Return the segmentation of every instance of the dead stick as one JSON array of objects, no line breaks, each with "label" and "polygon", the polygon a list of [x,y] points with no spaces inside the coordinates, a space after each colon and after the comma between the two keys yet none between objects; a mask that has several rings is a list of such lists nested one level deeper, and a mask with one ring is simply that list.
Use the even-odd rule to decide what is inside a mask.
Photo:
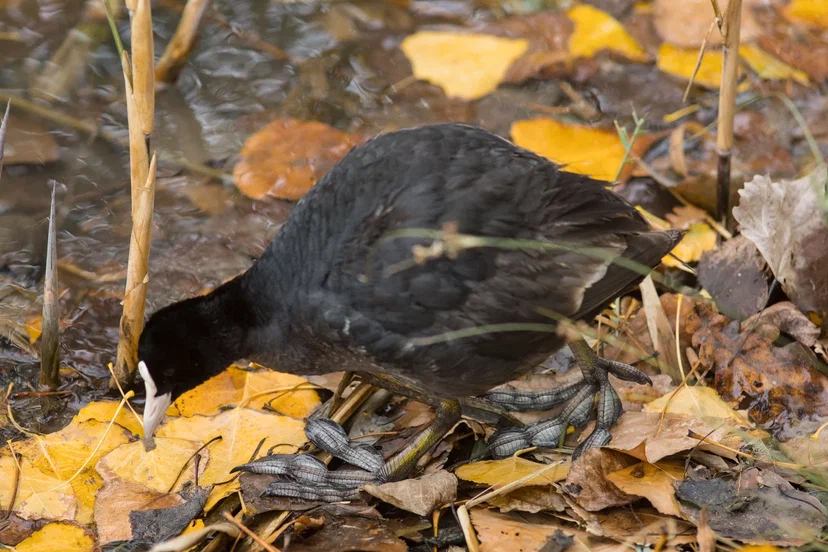
[{"label": "dead stick", "polygon": [[723,69],[719,103],[717,142],[717,210],[716,217],[726,228],[729,211],[731,164],[733,141],[733,125],[736,103],[739,57],[741,10],[742,0],[730,0],[727,9],[723,25],[724,42],[723,55]]},{"label": "dead stick", "polygon": [[59,386],[59,300],[56,241],[55,196],[56,182],[51,181],[52,189],[50,213],[47,243],[46,268],[45,272],[42,317],[41,356],[41,365],[40,384],[54,390]]}]

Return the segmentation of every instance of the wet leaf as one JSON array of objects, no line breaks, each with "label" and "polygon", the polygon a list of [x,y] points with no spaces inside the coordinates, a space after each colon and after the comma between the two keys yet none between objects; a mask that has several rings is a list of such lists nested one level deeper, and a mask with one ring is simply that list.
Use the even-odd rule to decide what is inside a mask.
[{"label": "wet leaf", "polygon": [[389,504],[424,517],[440,506],[451,503],[456,499],[457,491],[457,477],[444,470],[415,479],[411,479],[379,485],[369,483],[362,488],[365,492]]},{"label": "wet leaf", "polygon": [[[512,124],[510,132],[515,143],[564,166],[566,170],[601,180],[613,181],[625,155],[625,149],[616,131],[596,129],[581,125],[567,124],[548,117],[517,121]],[[652,143],[645,136],[639,136],[633,147],[633,154],[642,155]]]},{"label": "wet leaf", "polygon": [[[265,369],[254,371],[232,366],[223,372],[180,396],[167,411],[168,416],[214,415],[231,406],[243,406],[262,411],[265,403],[283,415],[299,418],[306,418],[320,403],[318,395],[313,389],[291,391],[292,387],[307,386],[307,380],[297,376]],[[261,394],[272,390],[272,393]]]},{"label": "wet leaf", "polygon": [[496,507],[503,513],[514,511],[537,513],[543,511],[553,511],[560,512],[565,510],[567,506],[566,501],[557,490],[548,486],[526,486],[506,494],[492,497],[486,501],[489,505]]},{"label": "wet leaf", "polygon": [[[5,139],[5,146],[0,152],[0,167],[18,164],[35,164],[40,165],[56,161],[60,158],[60,150],[56,141],[48,129],[39,123],[28,118],[10,116],[7,125],[7,133]],[[0,108],[0,113],[5,112],[5,100]]]},{"label": "wet leaf", "polygon": [[[698,49],[684,49],[665,43],[660,46],[657,58],[657,68],[666,73],[680,78],[684,80],[690,80],[697,62],[698,54]],[[718,89],[720,85],[723,59],[720,51],[705,51],[700,67],[692,80],[696,85],[711,89]]]},{"label": "wet leaf", "polygon": [[820,335],[820,329],[796,308],[794,304],[788,301],[784,301],[773,305],[744,321],[745,327],[750,327],[757,321],[763,324],[769,324],[777,327],[781,331],[794,338],[807,347],[813,347]]},{"label": "wet leaf", "polygon": [[100,544],[104,544],[112,541],[131,540],[133,535],[130,520],[130,513],[146,509],[170,507],[182,504],[185,500],[177,493],[170,493],[158,492],[140,483],[118,478],[113,478],[105,483],[98,494],[94,512],[94,519]]},{"label": "wet leaf", "polygon": [[[47,475],[34,467],[31,462],[24,457],[18,460],[21,467],[17,495],[13,511],[23,519],[32,520],[44,519],[55,520],[74,520],[78,509],[78,500],[69,484],[61,487],[63,480]],[[0,481],[7,482],[14,482],[16,470],[14,459],[9,455],[0,456]],[[13,490],[10,484],[0,485],[0,503],[7,507],[11,502]]]},{"label": "wet leaf", "polygon": [[69,484],[62,487],[57,491],[68,494],[73,494],[77,499],[77,513],[73,519],[85,525],[92,522],[95,495],[103,482],[95,471],[95,465],[100,458],[122,444],[129,442],[129,434],[122,427],[114,426],[107,431],[108,422],[89,420],[72,423],[60,431],[39,437],[34,437],[22,442],[15,444],[15,450],[29,460],[36,469],[65,481],[73,477],[81,467],[85,467]]},{"label": "wet leaf", "polygon": [[[113,417],[118,408],[119,403],[114,401],[94,401],[81,408],[73,419],[72,424],[78,423],[88,420],[96,420],[102,422],[108,423]],[[143,429],[141,423],[128,408],[122,408],[115,419],[115,423],[124,428],[134,435],[143,436]]]},{"label": "wet leaf", "polygon": [[799,180],[775,182],[765,176],[755,176],[739,193],[741,200],[739,205],[733,209],[734,218],[741,224],[743,234],[755,244],[767,262],[786,294],[802,312],[824,318],[828,312],[828,259],[821,244],[828,240],[828,229],[822,216],[825,194],[826,169],[825,165]]},{"label": "wet leaf", "polygon": [[781,80],[790,79],[807,87],[810,83],[807,73],[796,69],[771,55],[755,45],[751,44],[742,44],[739,49],[740,58],[745,61],[758,76],[764,79],[773,80]]},{"label": "wet leaf", "polygon": [[58,542],[60,552],[94,552],[95,548],[95,540],[87,533],[85,529],[75,524],[63,522],[54,522],[44,526],[14,548],[15,552],[54,552]]},{"label": "wet leaf", "polygon": [[170,506],[152,505],[152,507],[130,512],[129,519],[131,527],[132,539],[143,542],[158,543],[177,536],[182,533],[202,510],[208,497],[210,489],[202,487],[190,488],[185,491],[178,493],[185,502]]},{"label": "wet leaf", "polygon": [[281,199],[298,200],[338,161],[351,149],[362,141],[361,137],[347,134],[320,122],[289,119],[281,119],[272,122],[263,129],[249,137],[241,151],[240,158],[233,171],[234,182],[241,192],[254,199],[263,199],[268,196]]},{"label": "wet leaf", "polygon": [[803,23],[828,29],[828,5],[822,0],[791,0],[782,10],[783,15],[790,20],[794,22]]},{"label": "wet leaf", "polygon": [[[179,477],[181,470],[203,443],[197,441],[198,435],[189,434],[187,439],[172,436],[168,437],[168,432],[155,438],[156,448],[147,452],[142,441],[138,441],[119,447],[105,456],[98,462],[96,469],[106,481],[117,479],[137,483],[159,493],[167,493],[174,482],[178,479],[175,490],[180,490],[189,477]],[[205,450],[200,453],[206,456],[212,456],[212,451]],[[201,470],[205,464],[210,464],[210,460],[201,463]]]},{"label": "wet leaf", "polygon": [[[566,478],[570,468],[569,464],[563,464],[547,469],[547,465],[530,461],[518,456],[513,456],[507,459],[476,462],[459,467],[455,473],[459,478],[481,484],[499,488],[533,474],[539,474],[524,482],[521,486],[536,486],[542,484],[551,484]],[[537,473],[544,469],[543,473]]]},{"label": "wet leaf", "polygon": [[666,412],[672,414],[684,414],[696,417],[700,419],[704,417],[711,418],[730,418],[743,425],[750,424],[719,397],[715,390],[709,387],[684,385],[675,393],[669,393],[646,405],[643,411],[654,413]]},{"label": "wet leaf", "polygon": [[428,81],[442,88],[446,95],[471,100],[480,98],[495,90],[503,80],[510,65],[526,51],[529,42],[522,39],[509,39],[483,34],[442,31],[420,31],[403,39],[400,47],[412,65],[413,74],[415,78]]},{"label": "wet leaf", "polygon": [[630,504],[638,498],[623,491],[608,480],[608,475],[621,470],[636,463],[635,459],[627,455],[612,450],[602,449],[592,449],[584,452],[578,461],[574,463],[563,486],[567,493],[584,509],[591,512],[599,511],[609,507]]},{"label": "wet leaf", "polygon": [[647,55],[641,47],[618,21],[608,14],[592,6],[584,4],[575,6],[568,10],[567,14],[574,23],[574,30],[569,39],[569,53],[573,58],[582,57],[591,57],[603,50],[607,50],[620,54],[633,61],[647,61]]},{"label": "wet leaf", "polygon": [[262,439],[266,439],[262,451],[276,445],[284,445],[276,448],[273,452],[294,453],[297,447],[305,443],[304,422],[289,417],[263,413],[249,408],[235,408],[210,417],[197,415],[189,418],[175,418],[162,425],[158,432],[159,437],[191,439],[206,442],[215,437],[220,435],[223,439],[210,445],[210,459],[204,472],[198,482],[202,485],[213,485],[221,482],[232,481],[215,487],[205,507],[207,511],[222,498],[239,489],[238,478],[234,478],[230,471],[233,467],[248,462]]},{"label": "wet leaf", "polygon": [[746,471],[736,479],[686,480],[677,487],[676,495],[689,519],[697,522],[703,508],[711,529],[723,537],[756,544],[800,545],[814,540],[828,521],[825,508],[818,500],[807,493],[795,489],[786,481],[771,471],[756,468]]},{"label": "wet leaf", "polygon": [[625,493],[645,498],[660,512],[667,515],[682,517],[682,513],[678,502],[675,498],[674,483],[684,479],[684,462],[661,462],[654,464],[643,462],[607,475],[607,479]]},{"label": "wet leaf", "polygon": [[697,270],[698,279],[703,288],[709,293],[719,310],[734,319],[743,320],[762,310],[768,301],[770,292],[769,279],[766,262],[754,244],[744,236],[740,235],[726,241],[718,247],[704,253],[701,258]]}]

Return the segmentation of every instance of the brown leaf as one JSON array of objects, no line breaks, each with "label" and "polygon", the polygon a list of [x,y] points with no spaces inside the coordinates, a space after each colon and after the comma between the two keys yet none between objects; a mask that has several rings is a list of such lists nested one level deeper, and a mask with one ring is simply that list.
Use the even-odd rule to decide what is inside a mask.
[{"label": "brown leaf", "polygon": [[[28,118],[17,117],[10,115],[6,124],[6,133],[4,147],[0,147],[0,169],[3,165],[26,164],[43,164],[59,160],[60,151],[56,142],[48,130],[40,124]],[[6,106],[2,105],[0,112],[4,112]]]},{"label": "brown leaf", "polygon": [[[656,0],[653,5],[655,27],[662,39],[674,45],[686,48],[698,48],[707,34],[709,28],[714,19],[714,13],[708,0]],[[753,40],[759,33],[759,26],[752,14],[751,7],[760,2],[752,0],[747,0],[743,2],[740,33],[742,42]],[[721,33],[715,28],[710,34],[708,45],[717,45],[722,43]],[[722,14],[726,12],[728,0],[720,0],[718,4]]]},{"label": "brown leaf", "polygon": [[674,482],[684,480],[684,462],[668,462],[652,464],[643,462],[607,475],[607,479],[622,491],[629,494],[645,498],[661,513],[678,517],[682,517],[681,509],[674,495]]},{"label": "brown leaf", "polygon": [[302,535],[292,537],[290,545],[291,552],[316,552],[322,550],[329,552],[349,552],[357,550],[367,552],[406,552],[408,548],[404,541],[396,537],[383,521],[375,519],[367,519],[359,517],[335,517],[326,515],[324,526],[319,530],[306,537]]},{"label": "brown leaf", "polygon": [[770,324],[777,327],[781,331],[794,338],[807,347],[814,347],[820,334],[820,329],[795,307],[789,300],[772,305],[763,311],[752,316],[744,322],[744,327],[750,327],[758,320],[763,324]]},{"label": "brown leaf", "polygon": [[338,161],[351,149],[363,141],[362,137],[345,133],[319,122],[290,119],[280,119],[272,122],[263,129],[249,137],[241,153],[241,157],[233,172],[235,184],[244,194],[254,199],[263,199],[268,196],[283,199],[298,200]]},{"label": "brown leaf", "polygon": [[770,290],[765,260],[754,244],[744,236],[740,235],[703,254],[697,269],[699,283],[706,289],[715,302],[718,309],[732,318],[742,320],[760,311],[767,304]]},{"label": "brown leaf", "polygon": [[486,501],[489,505],[499,508],[500,512],[505,513],[516,511],[535,513],[543,511],[550,511],[563,512],[567,506],[567,502],[555,488],[544,486],[526,486],[504,495],[494,496]]},{"label": "brown leaf", "polygon": [[167,494],[153,490],[141,484],[123,479],[113,479],[106,482],[98,493],[95,504],[94,520],[97,528],[99,543],[104,544],[111,541],[132,539],[132,530],[130,522],[130,513],[134,511],[169,507],[181,504],[185,501],[178,493]]},{"label": "brown leaf", "polygon": [[636,463],[633,457],[606,449],[592,449],[585,452],[573,465],[563,487],[576,500],[579,505],[588,511],[598,511],[612,506],[625,505],[633,502],[638,498],[624,492],[607,480],[608,474],[616,472]]},{"label": "brown leaf", "polygon": [[363,490],[369,494],[389,504],[424,517],[428,515],[437,507],[453,502],[457,495],[457,478],[452,474],[444,470],[415,479],[411,479],[379,485],[370,483],[364,486]]}]

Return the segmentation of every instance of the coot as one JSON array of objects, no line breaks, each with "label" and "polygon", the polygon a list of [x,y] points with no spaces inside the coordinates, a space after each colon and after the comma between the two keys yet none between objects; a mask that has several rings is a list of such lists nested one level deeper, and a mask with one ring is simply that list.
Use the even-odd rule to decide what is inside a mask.
[{"label": "coot", "polygon": [[[440,440],[460,417],[459,398],[478,396],[527,372],[565,344],[568,338],[557,330],[560,319],[590,320],[616,298],[630,291],[678,242],[681,232],[655,232],[629,203],[605,187],[607,183],[572,173],[481,128],[460,124],[438,124],[383,134],[350,151],[297,205],[273,242],[249,270],[208,294],[172,304],[150,316],[139,342],[139,369],[146,386],[144,434],[151,437],[171,401],[243,357],[284,372],[305,375],[347,370],[377,376],[395,391],[413,390],[438,404],[436,421],[387,462],[373,448],[352,446],[341,429],[327,420],[314,420],[306,430],[312,441],[366,471],[348,470],[349,476],[336,476],[312,457],[278,455],[242,467],[249,472],[288,474],[288,480],[271,486],[272,494],[339,500],[364,481],[403,479],[429,447]],[[647,376],[631,366],[598,358],[581,338],[569,342],[585,378],[577,384],[544,393],[489,393],[486,398],[507,409],[545,409],[566,401],[562,414],[549,421],[501,432],[489,442],[489,452],[497,458],[529,445],[555,446],[568,425],[586,424],[597,395],[597,427],[575,452],[610,441],[609,429],[621,413],[619,398],[607,380],[608,371],[626,380],[649,383]]]}]

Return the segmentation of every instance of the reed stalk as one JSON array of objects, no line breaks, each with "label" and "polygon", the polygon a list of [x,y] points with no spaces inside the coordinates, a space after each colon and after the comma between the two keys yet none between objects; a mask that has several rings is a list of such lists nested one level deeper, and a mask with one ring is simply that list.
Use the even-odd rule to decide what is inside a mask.
[{"label": "reed stalk", "polygon": [[738,80],[740,33],[742,0],[730,0],[727,7],[722,25],[723,43],[723,67],[719,101],[717,143],[717,198],[716,219],[726,227],[730,209],[729,203],[730,193],[731,166],[733,142],[733,125],[736,108],[736,100]]}]

